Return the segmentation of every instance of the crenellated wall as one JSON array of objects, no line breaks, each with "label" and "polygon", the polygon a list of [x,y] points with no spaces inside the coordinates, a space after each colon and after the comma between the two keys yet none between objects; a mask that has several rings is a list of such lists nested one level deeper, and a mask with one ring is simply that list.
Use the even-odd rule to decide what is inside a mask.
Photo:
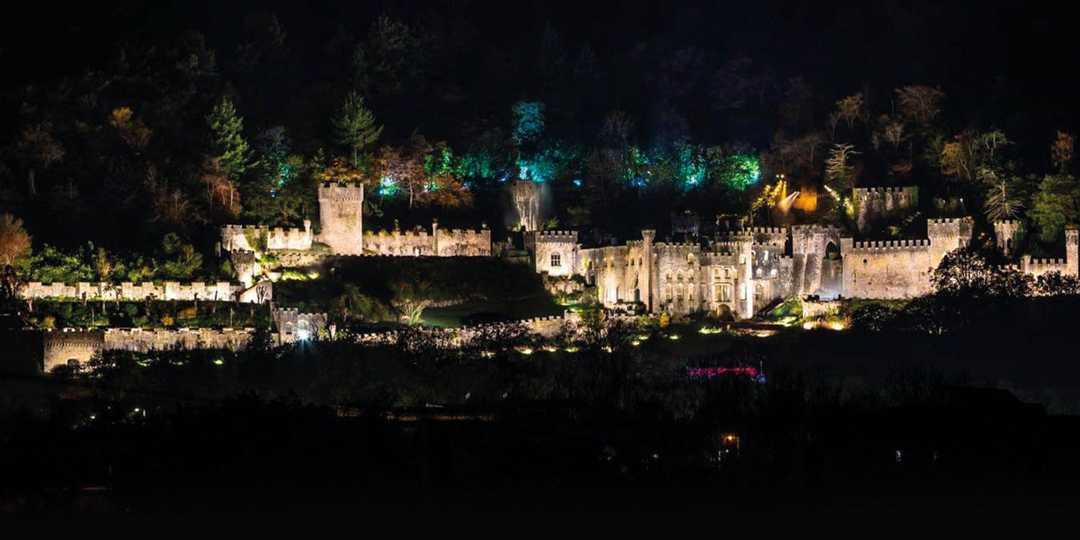
[{"label": "crenellated wall", "polygon": [[20,296],[29,299],[41,299],[48,298],[82,300],[118,300],[141,301],[149,299],[172,300],[238,301],[248,303],[262,303],[272,299],[272,286],[268,283],[259,285],[259,289],[226,282],[208,283],[198,282],[184,283],[172,281],[158,283],[150,282],[138,283],[126,282],[118,283],[96,282],[81,282],[73,284],[30,282],[18,290]]},{"label": "crenellated wall", "polygon": [[175,349],[217,349],[240,350],[249,343],[254,332],[253,328],[231,329],[190,328],[170,329],[111,328],[103,330],[68,329],[45,331],[43,342],[43,370],[47,372],[58,366],[73,362],[84,364],[95,355],[107,350],[119,350],[141,352]]},{"label": "crenellated wall", "polygon": [[364,254],[371,255],[404,256],[431,256],[440,257],[463,256],[491,256],[492,248],[490,230],[484,227],[479,230],[440,229],[437,222],[433,222],[431,233],[420,228],[403,231],[396,229],[392,231],[381,230],[376,232],[368,230],[364,235]]},{"label": "crenellated wall", "polygon": [[310,250],[313,242],[313,236],[310,220],[304,220],[304,228],[288,228],[251,225],[223,225],[221,232],[222,248],[227,251],[297,250]]},{"label": "crenellated wall", "polygon": [[929,293],[931,289],[930,276],[936,265],[932,261],[930,240],[900,240],[855,242],[850,238],[844,238],[840,241],[843,258],[843,294],[847,297],[893,299],[914,297]]}]

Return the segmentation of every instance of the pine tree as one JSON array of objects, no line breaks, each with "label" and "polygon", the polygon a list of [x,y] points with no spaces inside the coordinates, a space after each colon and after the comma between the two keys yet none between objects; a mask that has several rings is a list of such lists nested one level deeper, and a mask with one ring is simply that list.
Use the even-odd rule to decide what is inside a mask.
[{"label": "pine tree", "polygon": [[231,100],[227,96],[223,96],[207,118],[212,134],[212,144],[214,154],[222,169],[230,179],[235,180],[241,177],[247,170],[251,162],[251,150],[243,135],[243,122]]},{"label": "pine tree", "polygon": [[353,154],[353,167],[359,167],[359,156],[360,152],[377,141],[383,129],[382,125],[377,125],[373,113],[365,107],[363,97],[354,91],[348,95],[338,116],[333,121],[334,135],[338,143],[350,149]]}]

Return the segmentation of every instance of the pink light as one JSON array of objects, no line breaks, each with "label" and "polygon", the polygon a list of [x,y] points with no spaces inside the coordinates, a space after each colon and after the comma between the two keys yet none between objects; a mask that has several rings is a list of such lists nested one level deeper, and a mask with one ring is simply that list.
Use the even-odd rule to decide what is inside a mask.
[{"label": "pink light", "polygon": [[758,370],[754,367],[746,367],[705,367],[687,368],[689,377],[694,378],[710,378],[723,375],[745,375],[756,379],[758,375]]}]

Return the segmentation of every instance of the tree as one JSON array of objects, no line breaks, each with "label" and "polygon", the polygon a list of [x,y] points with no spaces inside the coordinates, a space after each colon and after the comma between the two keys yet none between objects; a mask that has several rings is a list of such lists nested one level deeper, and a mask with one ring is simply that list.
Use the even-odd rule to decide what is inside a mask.
[{"label": "tree", "polygon": [[953,141],[943,144],[939,161],[942,173],[947,176],[952,176],[968,182],[973,182],[986,176],[988,171],[994,174],[1002,168],[1003,149],[1012,144],[1003,131],[993,130],[988,132],[967,131],[955,136]]},{"label": "tree", "polygon": [[830,151],[830,155],[826,163],[826,179],[830,188],[842,195],[851,189],[854,185],[854,169],[849,163],[850,158],[859,154],[854,150],[854,146],[850,144],[834,144]]},{"label": "tree", "polygon": [[194,246],[183,242],[175,233],[168,233],[162,239],[162,250],[165,255],[174,257],[163,262],[160,268],[160,273],[163,277],[171,279],[186,280],[190,279],[202,267],[202,255],[195,250]]},{"label": "tree", "polygon": [[229,96],[223,96],[214,107],[207,119],[211,132],[212,151],[224,174],[231,180],[238,180],[247,170],[251,163],[251,151],[248,144],[243,135],[243,120],[239,115]]},{"label": "tree", "polygon": [[985,298],[1018,298],[1026,296],[1031,293],[1031,278],[1010,267],[994,264],[982,253],[972,248],[960,248],[947,254],[932,274],[931,281],[936,294],[948,297],[959,298],[969,301]]},{"label": "tree", "polygon": [[1080,279],[1076,276],[1061,274],[1063,273],[1055,271],[1042,274],[1035,280],[1034,289],[1036,293],[1041,296],[1063,296],[1067,295],[1071,296],[1080,295]]},{"label": "tree", "polygon": [[39,123],[25,129],[18,140],[17,149],[27,169],[27,191],[31,197],[36,196],[36,168],[46,169],[63,159],[65,155],[64,147],[52,136],[52,126],[47,123]]},{"label": "tree", "polygon": [[926,86],[914,85],[895,89],[899,110],[902,116],[909,121],[926,126],[941,113],[941,104],[945,97],[945,93],[938,89]]},{"label": "tree", "polygon": [[1032,206],[1029,210],[1029,216],[1038,226],[1041,239],[1048,242],[1053,241],[1059,237],[1067,225],[1080,223],[1080,181],[1068,174],[1054,174],[1044,176],[1033,199]]},{"label": "tree", "polygon": [[385,96],[394,96],[422,81],[422,75],[425,65],[424,50],[415,32],[406,23],[382,14],[375,20],[369,29],[362,58],[367,80],[376,83],[373,89]]},{"label": "tree", "polygon": [[836,112],[839,119],[845,121],[848,125],[849,129],[853,127],[854,123],[864,119],[866,115],[864,99],[862,93],[858,93],[841,99],[836,102]]},{"label": "tree", "polygon": [[135,117],[131,108],[125,106],[114,109],[111,113],[109,119],[109,125],[116,129],[119,137],[129,147],[137,152],[143,151],[148,145],[153,133],[151,129],[146,126],[141,119]]},{"label": "tree", "polygon": [[1012,219],[1019,217],[1023,209],[1023,200],[1019,186],[1019,179],[1011,175],[994,173],[983,179],[988,184],[984,208],[985,213],[989,222],[993,223],[997,221]]},{"label": "tree", "polygon": [[1055,141],[1051,144],[1051,156],[1054,167],[1058,173],[1065,173],[1071,164],[1074,152],[1074,139],[1072,135],[1058,130]]},{"label": "tree", "polygon": [[32,239],[23,227],[23,221],[10,214],[0,214],[0,269],[15,265],[16,261],[31,254]]},{"label": "tree", "polygon": [[518,179],[510,183],[510,194],[518,219],[518,226],[527,231],[538,231],[540,219],[540,186],[533,181]]},{"label": "tree", "polygon": [[216,202],[226,216],[235,217],[239,215],[241,209],[240,196],[233,180],[229,178],[222,166],[220,160],[215,158],[206,160],[203,165],[203,169],[200,179],[207,187],[207,198],[212,211]]},{"label": "tree", "polygon": [[530,101],[519,101],[512,106],[513,124],[513,131],[511,137],[514,145],[520,148],[531,144],[537,141],[545,129],[544,104],[540,102]]},{"label": "tree", "polygon": [[398,279],[391,283],[390,287],[392,292],[391,304],[398,313],[402,321],[410,325],[416,325],[421,322],[423,311],[433,302],[430,296],[431,290],[431,284],[427,280],[407,276]]},{"label": "tree", "polygon": [[348,95],[338,115],[332,120],[335,140],[341,145],[351,150],[353,158],[353,166],[360,168],[360,153],[378,140],[384,127],[377,124],[373,113],[365,107],[364,98],[353,90]]}]

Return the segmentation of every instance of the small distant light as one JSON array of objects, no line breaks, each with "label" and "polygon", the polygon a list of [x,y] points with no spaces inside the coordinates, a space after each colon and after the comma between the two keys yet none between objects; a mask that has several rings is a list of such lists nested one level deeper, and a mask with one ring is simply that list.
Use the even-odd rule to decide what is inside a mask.
[{"label": "small distant light", "polygon": [[223,359],[219,358],[213,360],[213,364],[217,366],[222,366],[224,363]]}]

